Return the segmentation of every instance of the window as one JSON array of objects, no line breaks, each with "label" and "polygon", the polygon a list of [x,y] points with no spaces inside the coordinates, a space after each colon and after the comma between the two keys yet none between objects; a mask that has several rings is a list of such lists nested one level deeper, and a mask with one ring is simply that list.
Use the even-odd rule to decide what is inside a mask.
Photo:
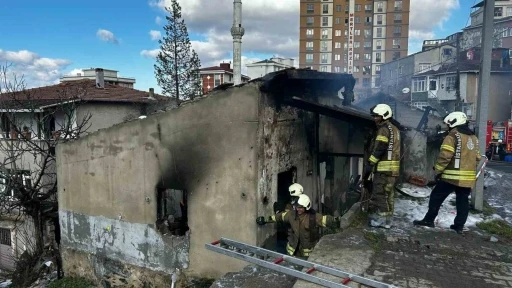
[{"label": "window", "polygon": [[328,54],[322,54],[321,57],[321,63],[325,64],[328,63]]},{"label": "window", "polygon": [[322,7],[322,13],[324,14],[328,14],[329,12],[329,5],[327,4],[323,4]]},{"label": "window", "polygon": [[382,49],[382,40],[377,40],[376,43],[376,49],[380,49],[378,50]]},{"label": "window", "polygon": [[359,29],[355,29],[354,32],[355,37],[356,36],[360,36],[361,34],[361,30]]},{"label": "window", "polygon": [[396,35],[401,35],[402,27],[400,26],[395,26],[393,29],[393,33]]},{"label": "window", "polygon": [[419,66],[418,72],[423,72],[431,70],[431,64],[429,63],[420,63]]},{"label": "window", "polygon": [[348,44],[346,41],[344,44],[344,48],[345,50],[348,49]]},{"label": "window", "polygon": [[314,13],[314,4],[307,4],[307,13]]},{"label": "window", "polygon": [[157,188],[157,223],[156,221],[157,230],[164,235],[169,233],[176,236],[184,236],[189,229],[188,225],[187,206],[187,192],[182,190],[169,189],[165,188]]},{"label": "window", "polygon": [[344,35],[347,36],[348,36],[348,30],[344,30]]},{"label": "window", "polygon": [[435,80],[430,80],[429,85],[429,89],[430,91],[434,91],[437,90],[437,81]]},{"label": "window", "polygon": [[363,87],[369,87],[371,84],[371,78],[363,78]]},{"label": "window", "polygon": [[348,54],[346,52],[344,55],[344,62],[347,62],[348,58]]},{"label": "window", "polygon": [[446,91],[455,90],[456,86],[456,76],[448,76],[446,79]]},{"label": "window", "polygon": [[215,74],[214,77],[214,87],[219,86],[221,83],[221,75],[219,74]]},{"label": "window", "polygon": [[355,11],[361,11],[361,9],[362,5],[358,4],[356,5],[355,6]]},{"label": "window", "polygon": [[377,36],[375,37],[380,37],[378,38],[382,37],[382,28],[377,28]]},{"label": "window", "polygon": [[494,16],[497,17],[502,17],[503,15],[503,7],[495,7],[494,10]]},{"label": "window", "polygon": [[322,37],[320,38],[324,39],[328,39],[328,30],[326,29],[322,29],[321,33],[322,35]]},{"label": "window", "polygon": [[401,55],[402,54],[398,51],[399,52],[393,52],[393,55],[392,60],[395,60],[400,59]]},{"label": "window", "polygon": [[335,54],[335,61],[340,61],[341,59],[341,55],[339,54]]},{"label": "window", "polygon": [[425,92],[426,90],[426,78],[424,77],[420,77],[422,78],[414,78],[412,81],[412,92]]},{"label": "window", "polygon": [[365,11],[367,12],[371,12],[372,10],[372,5],[365,5]]},{"label": "window", "polygon": [[504,29],[502,35],[502,37],[508,37],[508,32],[509,30],[508,29]]},{"label": "window", "polygon": [[371,48],[372,43],[369,41],[365,41],[364,44],[364,48]]},{"label": "window", "polygon": [[336,5],[336,11],[338,12],[342,12],[342,6],[340,5]]},{"label": "window", "polygon": [[364,61],[367,62],[371,60],[371,54],[367,53],[365,53],[364,56]]},{"label": "window", "polygon": [[4,228],[0,228],[0,245],[12,246],[11,239],[11,230],[9,229]]},{"label": "window", "polygon": [[372,17],[365,17],[365,23],[372,23]]},{"label": "window", "polygon": [[397,14],[399,13],[395,14],[394,15],[394,22],[397,23],[401,23],[402,21],[402,14]]},{"label": "window", "polygon": [[355,60],[360,60],[360,54],[358,53],[356,53],[353,55],[354,59]]},{"label": "window", "polygon": [[377,15],[377,23],[378,25],[382,25],[383,23],[383,15]]},{"label": "window", "polygon": [[403,66],[399,66],[398,73],[400,75],[404,74],[403,73]]},{"label": "window", "polygon": [[368,38],[371,37],[372,33],[370,29],[365,29],[364,32],[364,37]]},{"label": "window", "polygon": [[344,73],[347,73],[347,68],[345,65],[343,69]]},{"label": "window", "polygon": [[395,49],[399,49],[400,47],[400,39],[393,39],[393,48]]},{"label": "window", "polygon": [[335,48],[341,48],[341,42],[335,42]]},{"label": "window", "polygon": [[336,17],[335,20],[335,24],[339,24],[337,25],[341,24],[341,18],[340,17]]},{"label": "window", "polygon": [[313,50],[314,45],[313,42],[306,42],[306,50]]},{"label": "window", "polygon": [[327,66],[321,66],[321,72],[327,72]]},{"label": "window", "polygon": [[345,18],[345,22],[344,20],[345,26],[348,26],[349,20],[348,18]]},{"label": "window", "polygon": [[383,12],[383,2],[378,2],[377,5],[377,12]]},{"label": "window", "polygon": [[314,17],[307,17],[307,21],[306,22],[308,23],[305,23],[309,26],[315,25],[314,24]]},{"label": "window", "polygon": [[360,70],[359,66],[354,66],[353,69],[354,72],[360,72]]},{"label": "window", "polygon": [[328,17],[324,17],[326,16],[322,17],[322,26],[328,26]]},{"label": "window", "polygon": [[307,29],[306,31],[306,35],[309,36],[313,36],[314,34],[314,30],[312,29]]},{"label": "window", "polygon": [[376,74],[380,74],[381,70],[381,65],[376,65],[375,68]]},{"label": "window", "polygon": [[382,62],[381,53],[382,52],[377,52],[376,55],[375,61],[378,62]]},{"label": "window", "polygon": [[0,178],[1,182],[0,182],[3,186],[2,191],[6,196],[11,197],[15,197],[21,195],[21,189],[31,189],[32,187],[31,178],[31,174],[29,170],[17,170],[6,169],[6,175],[4,175]]},{"label": "window", "polygon": [[321,50],[322,52],[326,52],[328,49],[327,41],[322,41],[321,44]]},{"label": "window", "polygon": [[403,5],[402,1],[395,1],[394,6],[395,11],[402,11],[402,5]]},{"label": "window", "polygon": [[335,66],[334,71],[336,73],[340,73],[341,70],[339,66]]},{"label": "window", "polygon": [[353,47],[355,48],[359,48],[360,46],[360,42],[356,41],[354,42],[353,43]]},{"label": "window", "polygon": [[306,62],[310,63],[313,62],[313,54],[306,54]]},{"label": "window", "polygon": [[358,24],[362,22],[361,21],[360,17],[355,17],[354,19],[354,23]]},{"label": "window", "polygon": [[512,16],[512,7],[507,7],[506,11],[507,13],[506,17],[507,16]]},{"label": "window", "polygon": [[341,36],[341,30],[336,30],[335,32],[335,36]]},{"label": "window", "polygon": [[349,5],[346,5],[345,10],[347,12],[349,12]]}]

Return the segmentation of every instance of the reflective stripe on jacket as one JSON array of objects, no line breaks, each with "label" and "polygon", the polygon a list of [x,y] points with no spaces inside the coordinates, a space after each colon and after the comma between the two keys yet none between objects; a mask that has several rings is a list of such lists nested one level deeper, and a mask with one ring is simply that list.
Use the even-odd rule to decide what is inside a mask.
[{"label": "reflective stripe on jacket", "polygon": [[368,160],[372,165],[376,165],[376,171],[391,176],[399,176],[400,168],[400,130],[389,121],[384,121],[378,126],[377,135],[373,144],[372,153]]},{"label": "reflective stripe on jacket", "polygon": [[[288,254],[293,256],[297,249],[301,249],[298,251],[300,256],[308,257],[314,247],[319,239],[311,239],[311,236],[316,234],[310,232],[310,213],[305,213],[299,216],[294,209],[289,211],[283,212],[270,217],[271,222],[282,222],[289,223],[291,227],[292,233],[289,233],[288,238],[288,243],[286,248]],[[318,227],[325,227],[334,221],[334,217],[315,213],[316,226],[312,229],[318,229]]]},{"label": "reflective stripe on jacket", "polygon": [[469,135],[461,133],[454,127],[445,138],[441,146],[439,155],[434,168],[437,173],[442,173],[441,178],[444,181],[460,187],[472,188],[474,186],[476,178],[476,169],[481,157],[480,155],[478,139],[475,135]]}]

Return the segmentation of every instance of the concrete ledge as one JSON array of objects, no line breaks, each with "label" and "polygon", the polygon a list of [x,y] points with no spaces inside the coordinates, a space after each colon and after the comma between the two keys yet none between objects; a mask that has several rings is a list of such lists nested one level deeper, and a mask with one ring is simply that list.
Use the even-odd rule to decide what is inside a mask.
[{"label": "concrete ledge", "polygon": [[340,222],[340,227],[344,230],[348,228],[356,218],[359,214],[361,210],[361,202],[357,202],[341,217]]}]

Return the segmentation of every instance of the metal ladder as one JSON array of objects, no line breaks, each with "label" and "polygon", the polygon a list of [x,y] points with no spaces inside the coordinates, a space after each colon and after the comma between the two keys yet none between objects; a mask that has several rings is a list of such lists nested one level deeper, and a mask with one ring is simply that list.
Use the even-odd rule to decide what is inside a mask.
[{"label": "metal ladder", "polygon": [[[345,285],[351,281],[371,287],[382,288],[391,288],[396,286],[394,286],[383,283],[326,266],[307,261],[291,256],[286,255],[262,248],[224,238],[205,245],[206,249],[241,260],[245,261],[270,269],[310,282],[327,287],[339,288],[340,287],[350,287]],[[340,284],[311,274],[315,271],[320,272],[341,278]],[[296,270],[279,264],[285,261],[308,269],[307,271]]]}]

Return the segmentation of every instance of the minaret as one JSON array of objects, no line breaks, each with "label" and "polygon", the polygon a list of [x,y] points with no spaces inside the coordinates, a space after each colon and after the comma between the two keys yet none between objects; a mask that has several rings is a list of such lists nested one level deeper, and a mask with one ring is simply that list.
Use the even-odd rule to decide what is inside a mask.
[{"label": "minaret", "polygon": [[237,85],[241,84],[241,52],[242,38],[245,32],[244,28],[242,28],[242,4],[241,0],[234,0],[233,23],[231,30],[231,34],[233,38],[233,61],[234,81],[234,85]]}]

